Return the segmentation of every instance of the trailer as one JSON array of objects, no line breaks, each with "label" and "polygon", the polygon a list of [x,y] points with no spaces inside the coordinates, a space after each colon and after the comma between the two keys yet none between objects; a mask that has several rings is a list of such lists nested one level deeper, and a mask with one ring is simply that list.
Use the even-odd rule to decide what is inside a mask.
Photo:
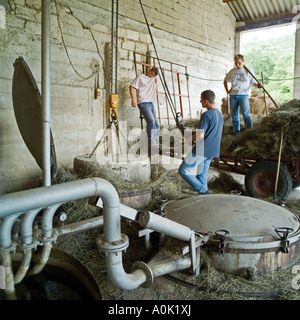
[{"label": "trailer", "polygon": [[[260,198],[266,198],[273,195],[275,191],[276,178],[278,165],[278,158],[265,158],[254,156],[250,156],[238,154],[222,153],[219,157],[214,159],[211,163],[211,167],[221,170],[245,175],[244,183],[246,191],[251,197]],[[281,158],[278,180],[277,194],[278,198],[286,200],[291,190],[299,186],[300,184],[300,158],[296,159]]]}]

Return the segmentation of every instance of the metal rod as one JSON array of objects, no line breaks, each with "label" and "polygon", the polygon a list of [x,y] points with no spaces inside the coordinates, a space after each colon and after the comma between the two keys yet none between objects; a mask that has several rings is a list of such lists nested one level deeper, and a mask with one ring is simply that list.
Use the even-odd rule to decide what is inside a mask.
[{"label": "metal rod", "polygon": [[194,233],[191,229],[183,225],[148,211],[145,211],[140,214],[138,218],[138,222],[142,227],[151,229],[182,241],[189,241]]},{"label": "metal rod", "polygon": [[79,232],[82,232],[96,228],[103,227],[104,223],[102,215],[98,217],[93,218],[86,220],[77,222],[67,225],[59,227],[53,229],[53,233],[57,236]]},{"label": "metal rod", "polygon": [[43,0],[42,3],[42,115],[43,137],[43,186],[51,186],[51,146],[50,141],[51,137],[50,128],[50,118],[51,100],[50,77],[50,69],[51,71],[50,62],[50,43],[51,9],[51,0]]}]

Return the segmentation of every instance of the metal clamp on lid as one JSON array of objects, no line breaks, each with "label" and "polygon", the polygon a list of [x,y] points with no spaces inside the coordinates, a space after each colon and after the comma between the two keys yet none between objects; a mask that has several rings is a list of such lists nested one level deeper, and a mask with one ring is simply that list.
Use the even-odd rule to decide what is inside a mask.
[{"label": "metal clamp on lid", "polygon": [[278,236],[280,237],[281,241],[281,245],[280,250],[284,253],[288,253],[288,248],[290,244],[289,240],[287,240],[288,234],[294,231],[292,228],[284,227],[279,227],[274,229]]},{"label": "metal clamp on lid", "polygon": [[225,237],[229,235],[229,232],[227,230],[219,229],[215,231],[215,235],[216,235],[219,241],[219,253],[220,255],[224,255],[225,251]]}]

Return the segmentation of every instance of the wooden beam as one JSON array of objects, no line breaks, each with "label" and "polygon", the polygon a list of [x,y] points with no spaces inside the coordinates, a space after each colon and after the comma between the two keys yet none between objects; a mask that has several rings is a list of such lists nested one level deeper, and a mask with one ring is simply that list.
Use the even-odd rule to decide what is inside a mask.
[{"label": "wooden beam", "polygon": [[244,25],[240,26],[238,26],[235,30],[238,32],[254,29],[260,28],[264,28],[278,25],[282,24],[291,23],[293,18],[297,15],[295,14],[286,14],[284,15],[280,15],[271,17],[263,18],[265,19],[248,20],[244,21]]}]

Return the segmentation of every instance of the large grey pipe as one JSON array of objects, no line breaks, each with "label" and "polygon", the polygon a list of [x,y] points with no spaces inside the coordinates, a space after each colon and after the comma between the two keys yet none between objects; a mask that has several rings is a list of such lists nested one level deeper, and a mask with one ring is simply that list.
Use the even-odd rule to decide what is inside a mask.
[{"label": "large grey pipe", "polygon": [[13,272],[11,256],[10,252],[14,249],[12,242],[11,235],[12,229],[15,222],[21,214],[14,214],[8,217],[7,217],[1,221],[0,226],[0,243],[1,253],[0,253],[2,264],[5,268],[5,279],[6,285],[5,292],[7,300],[16,300]]},{"label": "large grey pipe", "polygon": [[[43,187],[0,196],[0,218],[4,218],[14,214],[31,211],[36,209],[54,206],[59,203],[64,203],[94,196],[100,196],[103,202],[104,237],[104,241],[108,243],[113,243],[121,240],[120,211],[120,207],[119,196],[114,186],[105,180],[98,178],[90,178],[81,180],[69,182],[48,187]],[[107,252],[107,264],[108,272],[114,282],[119,287],[126,289],[133,289],[145,282],[146,275],[143,269],[137,269],[131,274],[125,273],[122,263],[122,256],[121,252]],[[44,229],[49,236],[49,230],[52,226],[45,225]],[[44,222],[50,222],[45,218]],[[0,233],[0,241],[2,235]]]},{"label": "large grey pipe", "polygon": [[50,63],[51,60],[50,55],[50,49],[51,12],[51,0],[42,0],[42,91],[42,117],[43,139],[43,186],[51,186],[51,146],[50,142],[51,140],[50,125],[51,103],[51,96],[50,73],[51,68]]}]

